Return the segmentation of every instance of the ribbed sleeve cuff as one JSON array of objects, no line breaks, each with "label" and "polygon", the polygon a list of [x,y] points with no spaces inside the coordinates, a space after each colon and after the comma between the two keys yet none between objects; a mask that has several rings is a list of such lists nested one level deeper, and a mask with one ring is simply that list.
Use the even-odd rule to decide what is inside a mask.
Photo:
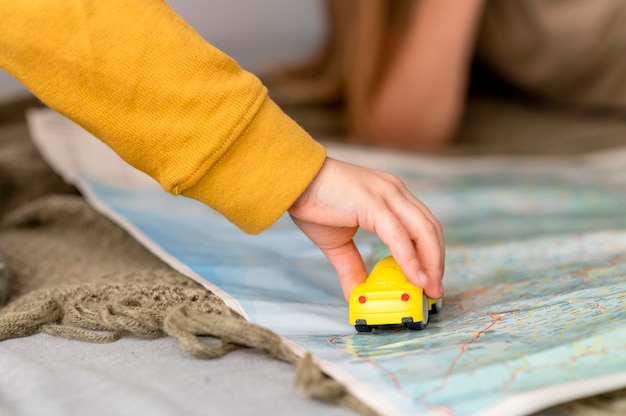
[{"label": "ribbed sleeve cuff", "polygon": [[182,195],[196,199],[212,207],[245,232],[251,234],[257,234],[271,226],[293,203],[303,192],[316,175],[325,161],[326,153],[324,147],[314,140],[273,102],[268,97],[247,129],[225,155],[196,183],[182,192]]}]

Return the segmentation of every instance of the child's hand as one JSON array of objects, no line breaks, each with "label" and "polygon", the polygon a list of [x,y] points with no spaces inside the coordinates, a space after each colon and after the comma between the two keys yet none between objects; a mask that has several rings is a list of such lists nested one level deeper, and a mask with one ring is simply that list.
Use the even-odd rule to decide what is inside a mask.
[{"label": "child's hand", "polygon": [[426,206],[409,192],[401,180],[392,175],[327,158],[318,175],[288,211],[296,225],[322,250],[337,271],[346,300],[356,285],[364,281],[367,273],[362,259],[352,239],[359,227],[377,234],[389,248],[392,254],[412,283],[423,288],[428,297],[438,298],[443,295],[442,281],[445,255],[444,237],[441,226]]}]

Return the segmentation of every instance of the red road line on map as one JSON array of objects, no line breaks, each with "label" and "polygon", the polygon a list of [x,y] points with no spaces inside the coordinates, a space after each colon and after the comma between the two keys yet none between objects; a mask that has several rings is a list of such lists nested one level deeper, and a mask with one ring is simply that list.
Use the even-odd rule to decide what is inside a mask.
[{"label": "red road line on map", "polygon": [[480,331],[467,343],[459,345],[461,350],[458,355],[452,362],[444,377],[444,380],[441,389],[444,389],[447,383],[449,377],[453,372],[456,365],[460,360],[471,345],[477,342],[482,335],[496,325],[504,316],[503,314],[491,314],[492,322]]},{"label": "red road line on map", "polygon": [[403,390],[400,382],[398,378],[393,371],[387,369],[375,361],[367,358],[367,362],[374,365],[377,368],[389,376],[396,390],[406,397],[411,398],[411,397],[408,393]]},{"label": "red road line on map", "polygon": [[599,309],[606,311],[610,310],[598,302],[588,301],[587,302],[583,302],[583,303],[588,305],[592,305]]},{"label": "red road line on map", "polygon": [[526,367],[512,368],[508,365],[505,365],[511,370],[512,374],[509,380],[502,385],[500,391],[505,391],[515,380],[520,373],[527,371],[534,371],[543,370],[551,368],[558,367],[565,365],[570,365],[576,363],[580,359],[592,355],[602,355],[608,352],[613,351],[621,351],[625,348],[611,347],[607,346],[602,348],[598,350],[590,351],[586,351],[578,355],[574,356],[570,359],[564,362],[557,362],[540,366],[534,367]]},{"label": "red road line on map", "polygon": [[[400,382],[398,378],[394,372],[384,367],[374,360],[364,356],[357,351],[353,350],[354,355],[363,360],[367,363],[377,368],[388,376],[391,380],[396,390],[405,396],[410,398],[410,395],[403,390]],[[327,342],[334,346],[336,340],[342,338],[349,336],[347,335],[337,335],[330,338]]]},{"label": "red road line on map", "polygon": [[[430,393],[438,390],[441,391],[446,387],[450,375],[454,372],[454,368],[472,344],[477,342],[481,336],[482,336],[504,318],[506,314],[491,314],[492,321],[484,328],[476,333],[472,339],[468,342],[460,345],[461,350],[452,362],[443,378],[441,386],[437,389],[431,391]],[[421,403],[433,410],[444,413],[449,407],[435,406],[430,405],[426,397],[428,393],[424,393],[419,399]]]},{"label": "red road line on map", "polygon": [[334,335],[336,336],[332,336],[327,342],[334,346],[336,345],[335,341],[338,339],[344,338],[348,336],[349,335]]},{"label": "red road line on map", "polygon": [[502,388],[501,386],[500,391],[504,391],[516,380],[519,373],[523,371],[523,369],[522,368],[518,368],[512,367],[507,363],[503,364],[511,371],[511,375],[507,381],[503,383]]}]

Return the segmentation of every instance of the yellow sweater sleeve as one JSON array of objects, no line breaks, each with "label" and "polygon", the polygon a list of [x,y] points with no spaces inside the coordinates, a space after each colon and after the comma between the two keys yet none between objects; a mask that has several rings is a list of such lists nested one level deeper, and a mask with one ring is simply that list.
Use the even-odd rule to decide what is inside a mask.
[{"label": "yellow sweater sleeve", "polygon": [[271,225],[299,196],[317,173],[325,158],[325,150],[284,113],[268,98],[266,89],[256,77],[240,68],[233,60],[210,45],[162,0],[32,0],[26,1],[0,0],[0,67],[20,80],[45,103],[78,123],[107,144],[129,163],[156,179],[166,191],[191,197],[207,203],[247,233],[258,233]]}]

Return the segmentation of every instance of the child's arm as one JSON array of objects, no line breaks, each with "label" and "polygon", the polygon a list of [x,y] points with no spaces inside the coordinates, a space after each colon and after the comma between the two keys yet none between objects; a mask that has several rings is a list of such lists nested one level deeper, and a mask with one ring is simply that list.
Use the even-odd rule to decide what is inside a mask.
[{"label": "child's arm", "polygon": [[241,69],[232,59],[209,44],[162,0],[48,0],[26,1],[0,0],[0,66],[20,80],[46,104],[75,121],[107,144],[129,163],[153,177],[168,192],[193,197],[214,208],[246,232],[257,233],[268,227],[285,212],[311,181],[325,160],[325,150],[287,116],[268,98],[266,89],[255,76]]},{"label": "child's arm", "polygon": [[430,279],[428,293],[437,298],[442,271],[443,241],[431,215],[399,182],[388,175],[332,161],[326,162],[325,150],[289,118],[269,99],[265,88],[255,76],[244,71],[230,58],[211,46],[161,0],[46,0],[28,1],[0,0],[0,66],[19,79],[48,105],[72,119],[109,145],[128,162],[156,179],[165,190],[197,199],[212,207],[246,232],[257,233],[267,228],[290,207],[292,216],[305,233],[325,252],[337,270],[346,290],[365,277],[362,260],[356,251],[350,248],[351,235],[358,225],[377,233],[390,247],[407,274],[415,279],[420,266]]}]

